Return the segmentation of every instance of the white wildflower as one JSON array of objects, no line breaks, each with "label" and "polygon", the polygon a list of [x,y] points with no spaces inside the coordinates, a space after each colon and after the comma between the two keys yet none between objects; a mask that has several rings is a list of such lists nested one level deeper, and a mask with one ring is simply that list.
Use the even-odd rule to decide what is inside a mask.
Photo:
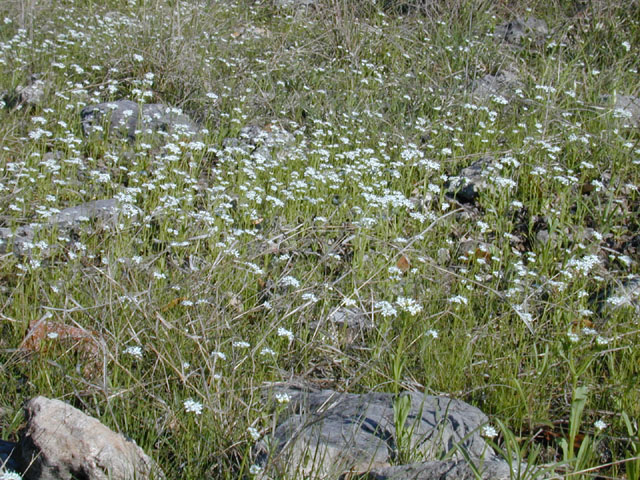
[{"label": "white wildflower", "polygon": [[249,427],[248,426],[247,431],[253,440],[256,441],[260,439],[261,437],[261,435],[257,429],[253,427]]},{"label": "white wildflower", "polygon": [[276,401],[281,404],[285,404],[290,402],[291,398],[287,393],[276,393],[275,396]]},{"label": "white wildflower", "polygon": [[485,425],[482,429],[482,436],[486,437],[491,439],[497,437],[498,433],[494,427],[490,425]]},{"label": "white wildflower", "polygon": [[286,337],[290,342],[294,340],[294,336],[292,332],[282,327],[279,327],[277,333],[278,336],[282,337]]},{"label": "white wildflower", "polygon": [[140,346],[128,346],[124,351],[123,353],[131,356],[138,359],[141,359],[143,355],[143,352]]},{"label": "white wildflower", "polygon": [[199,402],[197,402],[192,399],[188,399],[183,402],[183,404],[186,412],[193,413],[197,415],[201,414],[203,409],[203,405]]},{"label": "white wildflower", "polygon": [[594,427],[598,430],[601,431],[605,429],[608,426],[601,418],[594,423]]}]

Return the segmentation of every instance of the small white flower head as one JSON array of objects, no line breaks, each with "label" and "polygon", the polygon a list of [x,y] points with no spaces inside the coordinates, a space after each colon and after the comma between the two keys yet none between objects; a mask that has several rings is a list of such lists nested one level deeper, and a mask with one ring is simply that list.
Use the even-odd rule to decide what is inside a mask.
[{"label": "small white flower head", "polygon": [[287,393],[276,393],[275,396],[276,401],[281,404],[285,404],[290,402],[291,398]]},{"label": "small white flower head", "polygon": [[567,337],[571,343],[577,343],[579,340],[579,336],[575,333],[571,332],[567,332]]},{"label": "small white flower head", "polygon": [[456,295],[448,299],[448,302],[454,304],[462,304],[467,305],[469,300],[465,297],[460,295]]},{"label": "small white flower head", "polygon": [[247,431],[253,440],[256,441],[260,439],[261,438],[261,434],[260,433],[256,428],[252,427],[248,427],[247,430]]},{"label": "small white flower head", "polygon": [[498,434],[498,433],[494,427],[490,425],[487,425],[483,426],[481,434],[485,437],[491,439],[495,438]]},{"label": "small white flower head", "polygon": [[282,327],[279,327],[277,333],[278,336],[287,338],[291,343],[294,339],[294,336],[292,332]]},{"label": "small white flower head", "polygon": [[232,343],[232,346],[236,348],[249,348],[251,344],[245,341],[236,341]]},{"label": "small white flower head", "polygon": [[300,283],[295,277],[291,276],[285,276],[280,280],[279,284],[284,287],[289,287],[298,288],[300,285]]},{"label": "small white flower head", "polygon": [[276,352],[270,348],[266,347],[265,347],[261,349],[260,354],[260,355],[265,356],[271,356],[275,357],[276,356]]},{"label": "small white flower head", "polygon": [[306,301],[316,302],[319,300],[317,296],[312,293],[305,293],[302,295],[302,299]]},{"label": "small white flower head", "polygon": [[13,471],[8,470],[6,471],[1,471],[0,474],[0,480],[22,480],[22,476],[18,473]]},{"label": "small white flower head", "polygon": [[191,364],[188,362],[184,362],[182,363],[182,367],[184,370],[188,370],[190,368]]},{"label": "small white flower head", "polygon": [[599,335],[596,338],[596,343],[601,346],[603,346],[609,344],[610,340],[610,339],[607,338]]},{"label": "small white flower head", "polygon": [[594,423],[594,427],[599,431],[601,431],[605,429],[608,426],[601,418]]},{"label": "small white flower head", "polygon": [[222,360],[226,360],[227,359],[226,355],[223,352],[215,351],[211,353],[211,357]]},{"label": "small white flower head", "polygon": [[426,333],[429,337],[430,336],[435,339],[439,338],[438,337],[438,334],[437,330],[431,329],[429,331],[428,329]]},{"label": "small white flower head", "polygon": [[407,312],[411,315],[414,316],[421,312],[423,308],[420,304],[413,299],[404,297],[397,297],[396,304],[402,311]]},{"label": "small white flower head", "polygon": [[382,316],[386,318],[389,317],[393,317],[397,316],[397,311],[389,302],[385,301],[379,301],[374,304],[374,308],[379,311]]},{"label": "small white flower head", "polygon": [[143,356],[143,352],[140,346],[128,346],[124,351],[123,353],[129,355],[137,359],[141,359]]},{"label": "small white flower head", "polygon": [[249,473],[252,475],[257,475],[261,473],[262,472],[262,468],[260,466],[253,464],[249,469]]},{"label": "small white flower head", "polygon": [[201,414],[203,409],[203,405],[199,402],[193,400],[193,399],[189,398],[183,402],[184,407],[186,412],[193,413],[196,415],[200,415]]},{"label": "small white flower head", "polygon": [[133,56],[134,61],[138,62],[142,62],[144,59],[143,55],[135,54]]},{"label": "small white flower head", "polygon": [[49,332],[47,335],[48,338],[51,339],[55,339],[59,337],[59,336],[58,332]]},{"label": "small white flower head", "polygon": [[621,44],[625,50],[626,52],[630,51],[631,47],[631,45],[629,41],[625,41]]}]

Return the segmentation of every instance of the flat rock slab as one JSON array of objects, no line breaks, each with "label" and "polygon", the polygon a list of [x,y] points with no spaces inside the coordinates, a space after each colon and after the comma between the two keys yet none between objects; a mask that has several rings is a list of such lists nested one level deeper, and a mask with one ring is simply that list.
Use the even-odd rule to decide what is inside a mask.
[{"label": "flat rock slab", "polygon": [[280,157],[279,153],[293,150],[295,143],[295,137],[289,132],[275,124],[271,124],[264,127],[252,126],[243,127],[236,138],[227,138],[222,142],[226,153],[232,153],[236,152],[248,155],[258,163],[262,163],[272,161]]},{"label": "flat rock slab", "polygon": [[605,300],[603,305],[604,309],[611,311],[623,308],[631,308],[640,314],[640,277],[631,277],[621,284],[612,290]]},{"label": "flat rock slab", "polygon": [[341,307],[334,310],[326,317],[310,324],[311,328],[315,330],[329,335],[334,338],[338,338],[349,344],[363,338],[365,334],[374,328],[374,324],[370,317],[365,314],[362,310],[352,307]]},{"label": "flat rock slab", "polygon": [[[467,472],[471,469],[466,463],[467,456],[478,465],[483,463],[489,466],[482,478],[509,478],[509,466],[497,456],[480,434],[480,429],[488,423],[488,418],[478,409],[464,402],[442,396],[432,396],[407,392],[399,397],[407,403],[408,415],[402,432],[397,432],[394,417],[394,407],[400,398],[388,393],[349,394],[327,390],[313,393],[290,392],[289,414],[276,428],[272,436],[264,439],[256,446],[257,460],[267,473],[277,476],[336,479],[348,472],[363,474],[368,472],[374,478],[437,478],[441,479],[468,478],[454,472]],[[417,464],[397,465],[397,460],[403,454],[402,449],[418,460]],[[441,472],[436,477],[426,472]],[[441,461],[446,454],[448,461]]]},{"label": "flat rock slab", "polygon": [[525,39],[529,39],[535,43],[539,44],[543,42],[546,36],[549,32],[546,21],[532,17],[527,18],[517,18],[496,27],[494,34],[496,38],[516,46],[519,46]]},{"label": "flat rock slab", "polygon": [[[420,462],[403,465],[387,467],[368,472],[361,480],[478,480],[478,477],[470,465],[465,461],[436,461]],[[486,460],[482,464],[482,478],[489,480],[506,480],[511,478],[509,468],[507,463],[502,461]]]},{"label": "flat rock slab", "polygon": [[71,480],[75,478],[89,480],[104,480],[159,479],[165,477],[154,462],[132,441],[114,432],[94,418],[61,401],[37,396],[25,405],[26,426],[22,432],[18,448],[18,458],[24,478],[28,480]]},{"label": "flat rock slab", "polygon": [[497,97],[501,97],[508,101],[515,97],[518,90],[524,88],[523,84],[518,78],[517,74],[508,70],[504,70],[493,75],[489,74],[473,81],[470,88],[473,97],[480,101],[487,101],[493,99],[502,100]]},{"label": "flat rock slab", "polygon": [[640,127],[640,98],[634,96],[624,95],[604,95],[600,98],[603,103],[608,104],[614,109],[614,116],[622,119],[627,125],[631,126]]},{"label": "flat rock slab", "polygon": [[111,226],[116,226],[120,217],[135,217],[139,212],[135,206],[122,203],[115,199],[102,199],[88,202],[61,210],[48,218],[45,224],[24,225],[13,231],[9,228],[0,228],[0,253],[5,253],[9,250],[7,245],[12,245],[12,252],[19,256],[28,255],[34,247],[33,242],[37,231],[44,228],[56,227],[63,230],[72,230],[81,227],[91,221],[98,221]]},{"label": "flat rock slab", "polygon": [[142,131],[146,133],[151,133],[157,131],[180,134],[191,136],[196,134],[199,129],[193,121],[179,109],[160,104],[141,104],[128,100],[120,100],[112,102],[90,105],[81,110],[81,120],[83,132],[86,136],[97,131],[102,131],[105,125],[111,134],[119,133],[130,139],[135,139],[137,132]]},{"label": "flat rock slab", "polygon": [[67,208],[49,217],[48,224],[64,228],[68,228],[73,227],[85,222],[94,220],[98,220],[114,226],[117,223],[121,210],[116,199],[104,199],[85,203],[72,207]]}]

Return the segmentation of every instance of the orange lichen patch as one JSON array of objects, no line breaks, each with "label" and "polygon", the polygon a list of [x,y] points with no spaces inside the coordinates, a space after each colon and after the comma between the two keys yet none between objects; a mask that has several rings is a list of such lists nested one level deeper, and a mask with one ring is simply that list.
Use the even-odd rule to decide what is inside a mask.
[{"label": "orange lichen patch", "polygon": [[590,320],[586,318],[578,318],[580,319],[573,320],[572,323],[572,332],[577,333],[583,329],[584,328],[594,328],[594,323]]},{"label": "orange lichen patch", "polygon": [[100,375],[103,365],[103,359],[101,353],[101,342],[97,333],[86,329],[44,319],[31,322],[26,335],[19,348],[23,353],[44,353],[55,345],[62,345],[67,349],[67,353],[78,353],[78,359],[84,363],[83,372],[86,378],[94,378]]},{"label": "orange lichen patch", "polygon": [[71,326],[61,323],[42,319],[31,322],[27,333],[19,349],[26,352],[39,352],[48,348],[52,341],[64,342],[66,344],[72,343],[74,349],[86,353],[97,355],[101,349],[95,332],[78,327]]},{"label": "orange lichen patch", "polygon": [[408,271],[411,267],[409,259],[404,255],[401,255],[396,264],[397,268],[401,270],[404,273]]},{"label": "orange lichen patch", "polygon": [[163,307],[161,308],[161,312],[165,312],[176,307],[177,306],[187,299],[187,297],[183,296],[175,298],[169,302]]}]

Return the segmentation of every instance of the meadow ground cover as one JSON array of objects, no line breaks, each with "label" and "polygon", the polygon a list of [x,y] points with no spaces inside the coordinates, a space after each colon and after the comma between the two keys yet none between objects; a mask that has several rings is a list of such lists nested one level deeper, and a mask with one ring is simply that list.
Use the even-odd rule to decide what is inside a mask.
[{"label": "meadow ground cover", "polygon": [[[279,7],[268,1],[4,0],[0,5],[0,160],[0,227],[13,229],[44,222],[62,209],[94,200],[116,198],[124,212],[116,223],[89,222],[85,229],[40,228],[24,256],[6,245],[0,259],[0,433],[13,439],[21,425],[21,402],[38,394],[63,399],[131,437],[157,460],[170,478],[236,478],[257,473],[250,454],[254,443],[274,429],[274,414],[288,398],[265,404],[263,385],[293,380],[354,393],[416,391],[447,394],[477,406],[493,418],[492,441],[509,456],[517,447],[538,453],[536,461],[569,478],[639,478],[640,353],[637,297],[640,238],[640,139],[632,111],[614,106],[618,95],[638,95],[640,5],[637,1],[469,2],[450,0],[417,8],[393,2],[319,0],[314,8]],[[109,134],[109,124],[83,137],[80,113],[85,106],[122,99],[175,106],[202,125],[199,134],[140,131],[133,140]],[[42,319],[92,332],[97,348],[79,348],[52,330],[32,349],[21,348],[30,324]],[[466,204],[451,194],[452,178],[479,159],[489,158],[486,185]],[[350,342],[339,328],[326,332],[317,324],[341,308],[358,310],[372,325]],[[493,35],[506,21],[531,17],[546,21],[547,33],[512,44]],[[508,70],[518,79],[488,95],[473,95],[473,84]],[[35,73],[43,88],[41,99],[28,103],[20,93]]]}]

